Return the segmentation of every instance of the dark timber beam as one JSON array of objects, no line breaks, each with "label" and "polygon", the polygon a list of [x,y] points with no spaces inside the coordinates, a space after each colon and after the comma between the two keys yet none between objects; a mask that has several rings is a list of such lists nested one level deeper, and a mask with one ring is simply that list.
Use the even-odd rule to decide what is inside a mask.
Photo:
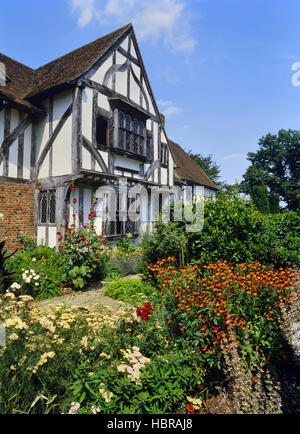
[{"label": "dark timber beam", "polygon": [[[0,151],[0,165],[5,157],[8,157],[9,149],[12,144],[26,129],[30,124],[31,120],[29,116],[22,120],[16,128],[10,133],[9,134],[10,126],[10,112],[9,110],[5,117],[4,133],[5,137],[5,138],[0,147],[2,151],[1,153]],[[8,163],[8,158],[5,158],[5,163],[7,160],[7,165]]]},{"label": "dark timber beam", "polygon": [[108,169],[103,159],[100,154],[95,148],[89,140],[85,137],[83,137],[83,145],[91,154],[95,159],[100,166],[102,170],[104,173],[108,173]]}]

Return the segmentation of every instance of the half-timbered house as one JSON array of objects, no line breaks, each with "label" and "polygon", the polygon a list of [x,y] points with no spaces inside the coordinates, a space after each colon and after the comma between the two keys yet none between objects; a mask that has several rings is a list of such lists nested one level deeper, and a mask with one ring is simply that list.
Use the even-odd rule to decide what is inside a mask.
[{"label": "half-timbered house", "polygon": [[[159,112],[147,74],[132,25],[129,24],[97,40],[34,70],[0,53],[1,76],[0,89],[0,239],[5,239],[11,248],[15,243],[20,232],[27,232],[37,236],[38,241],[55,247],[57,241],[57,227],[70,221],[71,207],[71,184],[76,184],[77,225],[84,225],[87,221],[93,197],[104,186],[114,190],[120,179],[127,179],[129,187],[142,186],[146,192],[155,186],[192,185],[195,192],[204,185],[206,194],[214,194],[217,188],[201,169],[190,159],[181,147],[168,139],[164,124],[164,118]],[[139,215],[135,222],[121,217],[116,200],[116,220],[105,222],[97,211],[95,225],[97,230],[107,236],[114,237],[140,232],[141,227],[151,220],[151,200],[140,197],[142,205],[138,211]],[[97,207],[105,207],[110,198],[101,197]]]}]

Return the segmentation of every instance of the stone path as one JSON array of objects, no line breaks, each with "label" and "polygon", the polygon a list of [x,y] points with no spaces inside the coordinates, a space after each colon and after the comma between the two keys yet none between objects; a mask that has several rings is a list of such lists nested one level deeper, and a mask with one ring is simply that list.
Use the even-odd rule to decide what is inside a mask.
[{"label": "stone path", "polygon": [[[84,307],[90,310],[92,310],[103,307],[109,307],[116,311],[125,306],[123,305],[116,300],[104,295],[105,290],[105,286],[111,282],[103,281],[92,285],[91,289],[88,288],[83,291],[78,293],[74,292],[66,293],[64,295],[57,297],[41,301],[36,303],[37,306],[42,308],[45,307],[53,307],[59,304],[64,303],[68,306],[77,306]],[[129,275],[119,280],[136,279],[140,279],[142,275]]]}]

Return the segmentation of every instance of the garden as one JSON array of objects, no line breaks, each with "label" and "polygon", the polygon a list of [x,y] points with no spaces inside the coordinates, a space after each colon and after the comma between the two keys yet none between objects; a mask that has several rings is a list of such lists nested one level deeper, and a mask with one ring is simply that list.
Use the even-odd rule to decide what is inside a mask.
[{"label": "garden", "polygon": [[[152,233],[145,234],[139,247],[129,235],[113,245],[95,232],[93,206],[89,218],[89,225],[77,229],[75,221],[68,227],[59,229],[57,233],[59,245],[58,250],[36,244],[35,240],[23,234],[17,252],[5,251],[5,243],[0,243],[0,323],[6,327],[6,345],[0,348],[0,414],[257,414],[300,413],[300,340],[299,335],[300,313],[300,216],[292,211],[268,215],[258,211],[252,203],[236,194],[221,193],[215,200],[205,199],[205,223],[201,233],[185,233],[184,223],[158,221]],[[68,306],[63,303],[45,309],[39,306],[38,301],[61,296],[67,288],[76,293],[85,291],[101,280],[109,282],[105,287],[105,295],[119,301],[121,307],[117,312],[106,308],[91,310],[83,306]],[[137,273],[139,278],[132,280],[125,277]]]}]

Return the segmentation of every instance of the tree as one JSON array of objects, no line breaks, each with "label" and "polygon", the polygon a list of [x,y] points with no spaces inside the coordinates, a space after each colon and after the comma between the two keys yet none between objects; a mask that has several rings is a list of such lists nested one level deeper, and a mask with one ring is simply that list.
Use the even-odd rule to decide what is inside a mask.
[{"label": "tree", "polygon": [[248,153],[248,160],[252,163],[243,176],[244,180],[241,184],[241,191],[252,196],[254,186],[263,185],[267,186],[270,195],[277,194],[280,200],[286,202],[288,210],[297,211],[300,205],[300,131],[296,130],[286,130],[280,129],[277,135],[268,134],[259,140],[259,150],[254,153],[252,152]]},{"label": "tree", "polygon": [[217,164],[217,163],[213,161],[212,156],[211,154],[206,157],[205,157],[200,154],[195,154],[191,152],[193,151],[189,151],[188,154],[204,171],[214,183],[216,186],[221,187],[222,184],[219,179],[220,179],[220,168]]},{"label": "tree", "polygon": [[267,187],[264,185],[255,185],[253,188],[251,198],[257,209],[259,211],[265,214],[269,214],[270,212],[270,207]]}]

